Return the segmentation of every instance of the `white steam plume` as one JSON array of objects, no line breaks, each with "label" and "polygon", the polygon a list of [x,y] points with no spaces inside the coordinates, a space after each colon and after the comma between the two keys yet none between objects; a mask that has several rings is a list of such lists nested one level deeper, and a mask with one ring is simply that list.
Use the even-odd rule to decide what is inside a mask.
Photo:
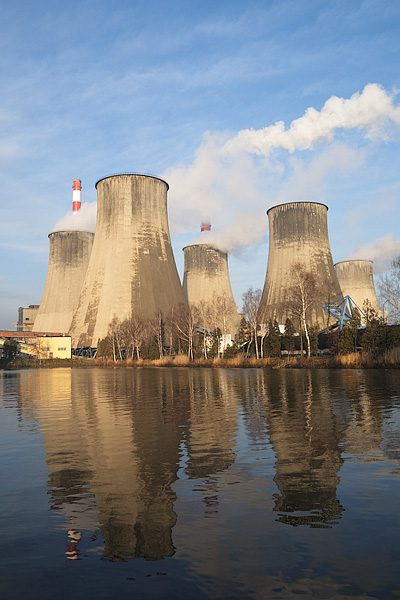
[{"label": "white steam plume", "polygon": [[56,223],[51,232],[68,231],[86,231],[93,232],[95,231],[97,210],[97,202],[90,202],[92,203],[83,202],[79,211],[75,212],[70,211],[60,219]]},{"label": "white steam plume", "polygon": [[374,262],[373,269],[375,275],[382,273],[390,269],[393,259],[400,255],[400,238],[395,239],[392,232],[382,237],[377,238],[369,243],[360,246],[351,252],[345,260],[370,260]]},{"label": "white steam plume", "polygon": [[[205,134],[191,164],[168,169],[163,175],[170,185],[169,200],[169,210],[171,230],[174,235],[190,231],[198,231],[203,215],[210,215],[213,228],[206,236],[221,250],[232,250],[257,243],[266,231],[268,223],[264,213],[269,207],[283,202],[303,200],[320,201],[327,175],[359,167],[364,159],[361,149],[353,150],[342,144],[332,144],[336,133],[341,130],[358,130],[363,132],[365,138],[388,139],[393,129],[400,125],[400,106],[394,105],[394,97],[377,84],[368,84],[361,93],[357,93],[346,99],[334,96],[328,99],[320,111],[310,107],[301,118],[294,120],[287,129],[282,121],[259,130],[249,129],[241,131],[232,137],[227,134]],[[320,142],[329,143],[312,161],[307,154],[302,161],[297,156],[291,156],[294,152],[308,150]],[[278,149],[288,152],[285,159],[273,152]],[[203,234],[195,243],[205,240]]]}]

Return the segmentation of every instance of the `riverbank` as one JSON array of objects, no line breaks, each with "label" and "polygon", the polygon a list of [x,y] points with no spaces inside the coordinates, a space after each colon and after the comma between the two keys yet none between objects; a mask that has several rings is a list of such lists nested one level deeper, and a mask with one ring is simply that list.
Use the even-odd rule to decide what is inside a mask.
[{"label": "riverbank", "polygon": [[52,359],[47,360],[29,359],[15,359],[8,362],[1,362],[0,368],[10,370],[65,367],[78,368],[100,367],[107,368],[179,367],[210,368],[269,368],[275,369],[288,368],[314,368],[323,369],[330,368],[353,369],[380,368],[400,368],[400,347],[377,355],[370,353],[354,353],[346,355],[340,355],[321,357],[302,358],[298,357],[282,358],[245,358],[241,355],[227,359],[209,359],[201,358],[190,361],[187,356],[166,357],[155,360],[135,360],[113,361],[112,359],[94,358]]}]

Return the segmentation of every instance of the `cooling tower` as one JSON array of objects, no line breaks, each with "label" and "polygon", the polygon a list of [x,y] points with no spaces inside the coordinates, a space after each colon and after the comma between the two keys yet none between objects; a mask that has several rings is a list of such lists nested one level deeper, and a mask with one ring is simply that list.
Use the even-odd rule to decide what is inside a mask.
[{"label": "cooling tower", "polygon": [[284,325],[287,317],[293,319],[293,313],[290,304],[295,295],[290,290],[294,283],[291,273],[294,264],[299,263],[305,272],[310,272],[314,275],[317,287],[314,301],[308,312],[309,321],[313,324],[317,323],[321,326],[326,323],[327,315],[322,308],[323,304],[340,299],[342,295],[332,259],[328,235],[327,218],[328,207],[320,203],[310,202],[293,202],[272,207],[267,212],[269,220],[269,251],[267,272],[258,315],[259,323],[265,323],[276,319],[279,325]]},{"label": "cooling tower", "polygon": [[70,330],[73,347],[97,347],[98,340],[106,336],[110,322],[115,316],[121,321],[134,315],[145,319],[153,318],[159,310],[166,316],[172,306],[178,303],[186,303],[172,251],[167,214],[167,191],[169,186],[165,181],[151,176],[135,174],[121,174],[103,178],[96,183],[97,195],[97,221],[92,253],[78,305]]},{"label": "cooling tower", "polygon": [[82,285],[88,265],[93,243],[94,233],[82,231],[61,231],[49,234],[49,257],[48,270],[43,295],[34,325],[34,331],[67,333],[71,325],[72,317],[77,305]]},{"label": "cooling tower", "polygon": [[375,289],[373,275],[373,265],[372,261],[366,260],[351,260],[339,262],[335,264],[336,273],[344,297],[349,296],[362,311],[365,300],[368,300],[374,310],[381,312]]},{"label": "cooling tower", "polygon": [[206,316],[204,320],[205,329],[213,330],[218,326],[223,334],[230,333],[233,337],[238,332],[240,319],[234,299],[229,278],[227,253],[206,244],[187,245],[184,249],[184,272],[183,287],[189,306],[194,305],[201,306],[206,309]]}]

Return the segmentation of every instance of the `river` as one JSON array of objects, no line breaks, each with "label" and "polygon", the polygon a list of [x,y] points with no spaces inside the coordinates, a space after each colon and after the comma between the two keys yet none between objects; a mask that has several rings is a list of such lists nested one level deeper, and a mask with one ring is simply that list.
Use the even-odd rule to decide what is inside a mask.
[{"label": "river", "polygon": [[50,369],[0,372],[0,465],[1,597],[8,600],[42,600],[75,597],[87,600],[117,598],[164,599],[249,599],[324,598],[389,599],[400,598],[400,372],[396,370],[303,370],[180,368]]}]

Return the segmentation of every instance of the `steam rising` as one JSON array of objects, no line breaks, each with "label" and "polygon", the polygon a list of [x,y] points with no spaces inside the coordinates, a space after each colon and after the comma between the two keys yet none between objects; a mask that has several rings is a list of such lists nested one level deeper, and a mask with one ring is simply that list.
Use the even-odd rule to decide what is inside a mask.
[{"label": "steam rising", "polygon": [[376,239],[367,244],[360,246],[348,256],[346,260],[371,260],[375,264],[373,265],[374,275],[379,274],[390,269],[392,261],[395,257],[400,256],[400,238],[395,240],[393,234],[389,234]]},{"label": "steam rising", "polygon": [[[258,130],[252,129],[243,130],[234,135],[206,132],[191,164],[168,168],[162,176],[170,185],[168,205],[171,234],[177,235],[200,230],[200,225],[207,215],[211,217],[212,230],[204,232],[191,243],[209,243],[224,251],[230,252],[257,243],[267,232],[268,225],[265,211],[272,206],[291,201],[323,201],[323,195],[328,177],[356,169],[364,162],[364,151],[359,148],[351,148],[337,139],[337,133],[354,130],[362,133],[366,140],[388,140],[400,124],[400,106],[394,104],[394,97],[377,84],[367,84],[361,93],[356,93],[348,99],[331,96],[319,111],[312,107],[308,108],[303,116],[292,121],[288,127],[281,121]],[[358,249],[352,256],[375,261],[374,268],[376,272],[390,267],[390,261],[400,253],[400,241],[388,235]],[[69,212],[55,224],[53,231],[68,230],[94,231],[96,222],[96,203],[83,203],[78,213]],[[301,154],[297,153],[314,149],[318,145],[318,152]]]},{"label": "steam rising", "polygon": [[[290,201],[321,201],[327,176],[357,168],[362,164],[364,157],[360,149],[355,150],[336,140],[337,132],[353,130],[362,132],[365,139],[388,140],[394,129],[400,125],[400,106],[394,106],[394,95],[389,94],[377,84],[368,84],[361,93],[357,93],[346,99],[334,96],[328,99],[320,111],[312,107],[308,108],[303,116],[295,120],[287,128],[282,120],[259,130],[251,129],[244,130],[231,137],[226,134],[206,132],[192,163],[167,170],[162,176],[170,183],[169,206],[171,230],[174,235],[197,230],[204,215],[210,215],[213,229],[196,238],[192,243],[210,243],[225,251],[232,251],[258,242],[267,230],[266,210],[273,205]],[[319,143],[318,152],[300,157],[295,152],[313,149]]]},{"label": "steam rising", "polygon": [[97,202],[92,202],[90,203],[82,203],[80,210],[74,213],[70,211],[63,217],[57,221],[51,232],[68,231],[84,231],[95,232],[96,220]]}]

